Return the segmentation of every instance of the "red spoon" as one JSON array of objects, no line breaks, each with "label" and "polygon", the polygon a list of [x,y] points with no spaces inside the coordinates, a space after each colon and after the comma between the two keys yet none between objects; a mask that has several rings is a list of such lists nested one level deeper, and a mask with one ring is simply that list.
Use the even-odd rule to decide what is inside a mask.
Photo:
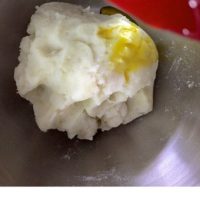
[{"label": "red spoon", "polygon": [[107,0],[110,2],[131,14],[137,17],[147,23],[153,26],[164,29],[173,31],[175,32],[191,38],[200,40],[200,0],[122,0]]}]

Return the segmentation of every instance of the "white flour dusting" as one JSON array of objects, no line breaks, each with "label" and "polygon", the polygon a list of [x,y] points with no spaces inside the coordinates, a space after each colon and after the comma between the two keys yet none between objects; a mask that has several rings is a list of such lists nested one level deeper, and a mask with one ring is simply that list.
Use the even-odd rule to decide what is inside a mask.
[{"label": "white flour dusting", "polygon": [[70,160],[71,158],[71,156],[67,154],[66,153],[63,157],[62,155],[62,159],[66,160]]},{"label": "white flour dusting", "polygon": [[105,171],[97,172],[97,175],[93,176],[77,176],[77,178],[81,181],[89,183],[87,184],[91,183],[91,184],[95,182],[102,182],[112,178],[113,182],[118,183],[127,183],[129,181],[130,177],[126,176],[122,176],[118,174],[116,168],[114,167],[109,170]]},{"label": "white flour dusting", "polygon": [[195,85],[194,81],[187,81],[186,83],[188,88],[193,88]]}]

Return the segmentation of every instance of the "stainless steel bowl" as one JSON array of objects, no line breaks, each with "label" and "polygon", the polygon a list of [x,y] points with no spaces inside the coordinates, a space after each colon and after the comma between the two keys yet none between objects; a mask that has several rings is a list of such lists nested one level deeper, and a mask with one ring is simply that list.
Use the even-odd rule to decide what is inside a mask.
[{"label": "stainless steel bowl", "polygon": [[[125,126],[120,127],[108,132],[98,134],[93,142],[75,140],[68,140],[64,134],[57,131],[50,131],[44,134],[36,126],[31,105],[20,97],[16,92],[16,87],[13,78],[14,69],[18,62],[19,46],[21,38],[26,35],[26,28],[35,6],[48,1],[42,0],[0,0],[0,107],[0,185],[61,185],[122,186],[164,186],[168,185],[185,186],[200,185],[200,65],[200,43],[185,39],[169,33],[153,29],[143,25],[144,29],[153,37],[159,50],[160,62],[155,85],[154,112],[140,118]],[[85,6],[90,5],[97,10],[103,5],[103,1],[72,0],[66,2],[81,4]]]}]

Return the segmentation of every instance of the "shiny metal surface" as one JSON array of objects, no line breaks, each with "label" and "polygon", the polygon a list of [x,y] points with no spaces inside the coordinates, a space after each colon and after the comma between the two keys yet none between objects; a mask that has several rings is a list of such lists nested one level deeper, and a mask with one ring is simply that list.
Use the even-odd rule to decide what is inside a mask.
[{"label": "shiny metal surface", "polygon": [[[52,131],[45,133],[40,132],[35,123],[31,105],[16,94],[16,87],[13,78],[14,68],[17,64],[18,49],[21,38],[25,35],[25,31],[31,15],[34,11],[34,6],[48,1],[42,0],[0,0],[0,185],[66,185],[117,186],[164,186],[168,185],[185,186],[193,186],[200,185],[200,105],[200,44],[195,42],[184,39],[171,34],[145,28],[153,37],[159,49],[160,61],[155,88],[154,111],[147,115],[127,125],[102,134],[98,134],[93,142],[75,140],[69,141],[62,132]],[[90,4],[96,8],[104,4],[100,1],[86,1],[80,0],[71,2],[84,4],[84,6]]]}]

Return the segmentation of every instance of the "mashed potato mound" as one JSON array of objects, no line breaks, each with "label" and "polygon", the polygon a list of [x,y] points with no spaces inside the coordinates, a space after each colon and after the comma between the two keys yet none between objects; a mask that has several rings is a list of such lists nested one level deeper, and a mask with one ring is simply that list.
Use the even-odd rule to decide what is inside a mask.
[{"label": "mashed potato mound", "polygon": [[39,127],[42,131],[46,131],[50,129],[56,129],[67,132],[69,138],[73,138],[76,136],[81,139],[86,139],[91,140],[99,128],[103,131],[108,130],[121,124],[127,124],[136,118],[149,112],[152,110],[153,96],[153,86],[158,63],[158,56],[156,48],[150,37],[140,28],[123,16],[119,14],[108,16],[93,13],[88,9],[83,9],[82,7],[66,3],[47,3],[37,8],[36,13],[32,16],[30,24],[27,31],[29,36],[23,38],[20,47],[19,65],[16,67],[14,77],[17,85],[18,93],[33,104],[36,121]]}]

